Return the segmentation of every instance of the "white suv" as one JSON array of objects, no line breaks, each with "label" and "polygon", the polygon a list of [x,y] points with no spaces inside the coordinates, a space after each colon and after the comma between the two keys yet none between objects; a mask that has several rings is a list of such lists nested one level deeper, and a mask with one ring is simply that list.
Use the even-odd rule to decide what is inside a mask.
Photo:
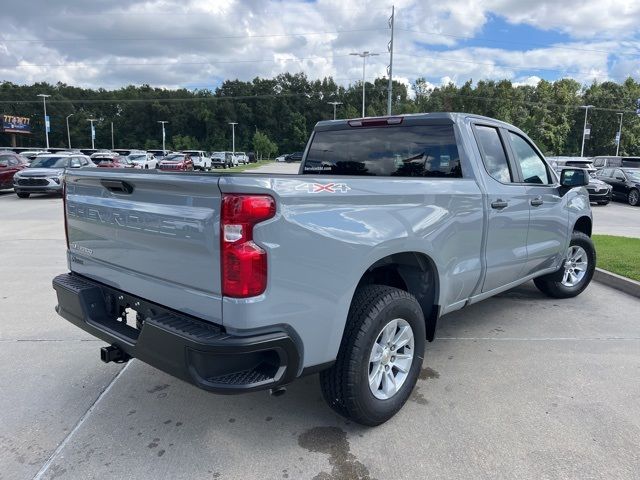
[{"label": "white suv", "polygon": [[235,154],[238,163],[247,164],[249,163],[249,159],[245,152],[236,152]]},{"label": "white suv", "polygon": [[194,166],[194,170],[210,170],[212,166],[212,161],[210,156],[205,151],[191,150],[184,150],[179,153],[186,153],[191,157]]}]

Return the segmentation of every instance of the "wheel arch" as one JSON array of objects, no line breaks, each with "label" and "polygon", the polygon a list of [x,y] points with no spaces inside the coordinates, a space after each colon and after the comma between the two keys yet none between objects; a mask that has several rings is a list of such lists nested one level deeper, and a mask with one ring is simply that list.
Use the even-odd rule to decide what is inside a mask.
[{"label": "wheel arch", "polygon": [[438,301],[440,293],[440,285],[437,266],[431,257],[421,252],[409,251],[391,254],[376,261],[368,267],[359,279],[356,290],[363,285],[374,284],[390,286],[406,291],[416,297],[422,309],[425,320],[426,339],[431,342],[434,338],[436,326],[440,311],[440,306]]},{"label": "wheel arch", "polygon": [[582,216],[574,223],[573,231],[579,231],[590,237],[591,237],[592,233],[592,219],[587,216]]}]

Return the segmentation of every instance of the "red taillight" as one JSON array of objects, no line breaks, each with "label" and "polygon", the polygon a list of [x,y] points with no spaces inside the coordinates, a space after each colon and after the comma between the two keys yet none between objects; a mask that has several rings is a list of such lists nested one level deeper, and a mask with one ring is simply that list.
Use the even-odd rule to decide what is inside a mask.
[{"label": "red taillight", "polygon": [[63,190],[62,194],[63,200],[63,210],[64,224],[65,234],[67,249],[69,249],[69,239],[68,230],[67,217],[66,200],[67,186],[66,179],[64,176],[62,180],[63,186]]},{"label": "red taillight", "polygon": [[231,194],[223,195],[221,211],[221,252],[222,294],[229,297],[242,298],[259,295],[265,291],[267,282],[267,255],[265,251],[253,242],[253,228],[256,224],[273,217],[276,210],[275,202],[272,197],[265,195],[250,195]]}]

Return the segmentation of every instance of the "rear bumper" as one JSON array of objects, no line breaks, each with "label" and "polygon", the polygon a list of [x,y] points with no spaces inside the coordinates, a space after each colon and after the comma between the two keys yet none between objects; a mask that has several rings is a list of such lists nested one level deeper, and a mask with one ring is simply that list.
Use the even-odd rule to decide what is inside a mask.
[{"label": "rear bumper", "polygon": [[[294,340],[282,329],[245,337],[229,335],[219,326],[172,311],[75,274],[61,274],[52,281],[59,301],[56,310],[62,317],[96,337],[119,348],[127,354],[176,377],[209,391],[226,394],[238,393],[271,388],[291,382],[297,374],[300,362],[300,356]],[[127,307],[135,309],[144,319],[140,330],[119,319],[120,312]]]}]

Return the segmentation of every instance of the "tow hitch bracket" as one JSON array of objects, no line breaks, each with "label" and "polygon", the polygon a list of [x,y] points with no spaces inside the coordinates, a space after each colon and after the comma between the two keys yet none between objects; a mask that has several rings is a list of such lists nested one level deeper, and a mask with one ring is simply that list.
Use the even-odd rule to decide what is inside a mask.
[{"label": "tow hitch bracket", "polygon": [[126,362],[132,358],[129,355],[121,349],[115,345],[113,345],[106,347],[102,347],[100,350],[100,356],[102,361],[106,363],[113,362],[118,363],[122,363]]}]

